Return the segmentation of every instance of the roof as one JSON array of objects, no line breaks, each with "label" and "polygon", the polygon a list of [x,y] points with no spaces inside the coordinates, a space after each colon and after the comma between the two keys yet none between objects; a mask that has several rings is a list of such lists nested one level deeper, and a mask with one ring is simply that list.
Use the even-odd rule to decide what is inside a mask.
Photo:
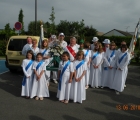
[{"label": "roof", "polygon": [[99,36],[101,36],[105,33],[101,32],[97,32],[98,37]]},{"label": "roof", "polygon": [[115,29],[112,30],[104,34],[102,35],[104,35],[114,30],[124,35],[125,36],[131,36],[133,35],[128,32],[123,31]]}]

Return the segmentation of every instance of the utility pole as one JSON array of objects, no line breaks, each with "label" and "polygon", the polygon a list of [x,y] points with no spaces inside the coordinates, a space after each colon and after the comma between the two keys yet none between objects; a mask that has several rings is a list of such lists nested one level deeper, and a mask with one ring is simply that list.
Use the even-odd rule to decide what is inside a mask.
[{"label": "utility pole", "polygon": [[37,35],[37,0],[35,0],[35,35]]}]

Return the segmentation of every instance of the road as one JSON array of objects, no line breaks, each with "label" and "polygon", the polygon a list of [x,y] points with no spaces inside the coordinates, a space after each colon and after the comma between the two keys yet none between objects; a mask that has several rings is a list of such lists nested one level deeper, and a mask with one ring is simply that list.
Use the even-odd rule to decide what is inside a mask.
[{"label": "road", "polygon": [[[24,99],[26,98],[20,96],[21,92],[21,85],[23,73],[18,72],[14,74],[9,72],[0,75],[0,120],[140,120],[140,108],[136,108],[136,106],[140,105],[140,67],[130,67],[128,76],[126,84],[127,86],[124,91],[124,92],[119,95],[116,95],[114,91],[107,88],[102,89],[98,89],[90,88],[86,91],[87,95],[86,100],[82,104],[74,103],[71,100],[69,104],[66,104],[68,105],[59,102],[56,97],[57,85],[53,83],[51,83],[50,88],[50,98],[46,98],[42,101],[37,101],[33,99]],[[120,110],[116,108],[120,108],[121,106],[121,110]]]}]

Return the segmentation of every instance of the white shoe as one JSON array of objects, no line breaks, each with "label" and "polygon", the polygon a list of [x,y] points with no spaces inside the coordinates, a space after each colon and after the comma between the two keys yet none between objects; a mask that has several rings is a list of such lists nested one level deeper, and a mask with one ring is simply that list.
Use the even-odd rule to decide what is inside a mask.
[{"label": "white shoe", "polygon": [[118,96],[120,94],[117,90],[116,93]]},{"label": "white shoe", "polygon": [[54,83],[57,84],[58,83],[57,80],[54,80]]},{"label": "white shoe", "polygon": [[103,89],[105,87],[100,87]]},{"label": "white shoe", "polygon": [[126,85],[123,86],[126,87]]}]

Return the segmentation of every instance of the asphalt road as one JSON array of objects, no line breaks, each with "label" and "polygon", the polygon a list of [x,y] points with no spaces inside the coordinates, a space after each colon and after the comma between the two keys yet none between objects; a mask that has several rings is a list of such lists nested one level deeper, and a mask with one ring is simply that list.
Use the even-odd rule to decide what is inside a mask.
[{"label": "asphalt road", "polygon": [[119,95],[116,95],[114,91],[106,88],[104,89],[95,89],[91,88],[86,91],[87,95],[87,100],[82,103],[83,104],[73,103],[71,100],[69,104],[66,104],[68,105],[59,102],[56,97],[57,85],[53,83],[51,83],[50,88],[50,98],[46,98],[42,101],[37,101],[33,99],[24,99],[26,98],[20,96],[21,92],[22,73],[18,72],[14,74],[8,72],[0,75],[0,120],[140,120],[140,67],[130,67],[128,76],[126,84],[127,86],[124,91],[124,92]]}]

